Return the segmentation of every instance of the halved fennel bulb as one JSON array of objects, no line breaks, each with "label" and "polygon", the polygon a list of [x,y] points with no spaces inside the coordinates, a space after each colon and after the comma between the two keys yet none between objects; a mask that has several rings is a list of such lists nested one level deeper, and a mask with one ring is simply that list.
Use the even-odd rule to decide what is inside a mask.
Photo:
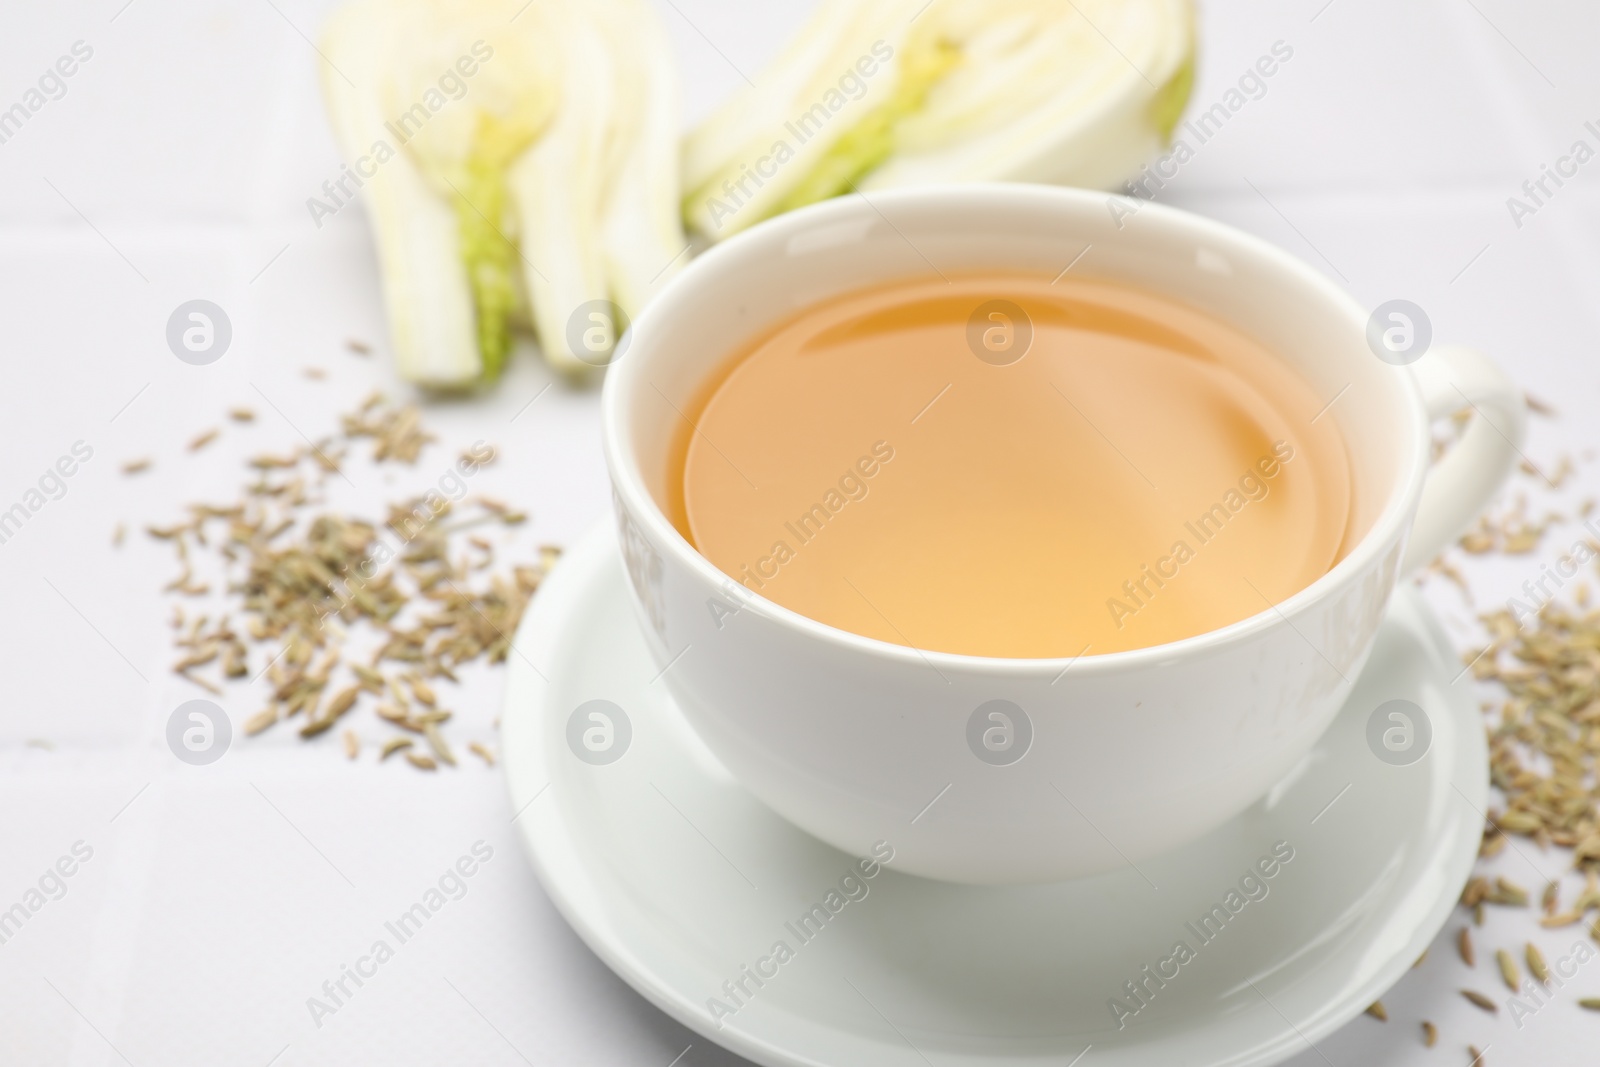
[{"label": "halved fennel bulb", "polygon": [[677,212],[676,172],[678,97],[669,47],[649,5],[640,0],[355,0],[335,12],[323,32],[323,88],[334,130],[361,183],[375,235],[397,365],[406,379],[436,387],[458,387],[498,376],[511,349],[513,322],[530,320],[548,361],[572,372],[608,361],[620,326],[680,267],[685,242]]},{"label": "halved fennel bulb", "polygon": [[806,28],[757,79],[699,126],[686,140],[683,160],[684,216],[693,229],[715,241],[772,215],[843,193],[940,182],[1016,180],[1113,189],[1165,147],[1188,98],[1193,76],[1194,20],[1191,0],[825,0]]}]

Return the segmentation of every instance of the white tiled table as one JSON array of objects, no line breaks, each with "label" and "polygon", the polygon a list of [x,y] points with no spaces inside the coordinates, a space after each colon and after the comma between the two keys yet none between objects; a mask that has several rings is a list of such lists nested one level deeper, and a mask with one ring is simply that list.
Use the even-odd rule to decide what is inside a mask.
[{"label": "white tiled table", "polygon": [[[79,840],[94,854],[0,951],[0,1064],[238,1065],[528,1063],[668,1065],[736,1062],[650,1007],[592,957],[549,905],[514,839],[499,774],[476,766],[428,778],[399,763],[347,765],[333,742],[306,747],[288,733],[240,743],[210,769],[175,762],[161,739],[170,710],[199,693],[170,675],[162,584],[173,574],[168,550],[135,533],[112,550],[112,528],[168,521],[191,499],[233,499],[243,457],[325,431],[376,384],[396,391],[382,348],[382,318],[365,218],[353,209],[315,229],[303,204],[339,166],[316,91],[313,37],[328,5],[312,0],[97,0],[75,5],[12,4],[0,17],[0,110],[81,39],[94,53],[0,151],[0,509],[11,504],[78,440],[94,450],[67,488],[0,548],[0,909],[10,905]],[[1529,454],[1542,464],[1600,442],[1589,412],[1600,399],[1600,161],[1591,164],[1518,229],[1504,202],[1580,137],[1600,147],[1583,122],[1600,119],[1600,9],[1571,0],[1530,10],[1507,0],[1261,0],[1206,3],[1197,105],[1205,108],[1279,39],[1294,56],[1160,196],[1265,236],[1339,279],[1367,306],[1402,296],[1427,308],[1438,337],[1481,345],[1564,415],[1535,422]],[[468,443],[482,436],[504,450],[477,485],[529,508],[536,518],[513,544],[572,540],[607,510],[595,396],[557,386],[511,423],[549,379],[525,352],[498,392],[478,405],[440,404],[428,416],[446,441],[400,477],[357,465],[336,501],[359,510],[425,485]],[[1391,1023],[1361,1018],[1298,1057],[1296,1065],[1465,1063],[1469,1040],[1498,1064],[1591,1063],[1600,1021],[1569,1002],[1600,991],[1600,966],[1523,1027],[1477,1012],[1455,993],[1465,978],[1444,941],[1386,997]],[[691,118],[760,66],[805,12],[714,0],[674,0],[661,11],[681,57]],[[319,1029],[305,1004],[477,840],[494,849],[467,889]],[[196,295],[221,303],[236,329],[232,351],[211,368],[180,365],[162,341],[168,313]],[[1469,562],[1484,604],[1509,594],[1573,537],[1555,534],[1538,556]],[[481,672],[457,698],[461,738],[491,738],[501,677]],[[234,404],[255,407],[260,418],[193,457],[182,446]],[[1492,868],[1534,887],[1563,863],[1529,850]],[[1523,942],[1530,918],[1495,915],[1479,937],[1482,952]],[[1429,595],[1465,645],[1472,615],[1452,588],[1436,582]],[[1552,959],[1576,937],[1570,929],[1539,936]],[[1418,1019],[1439,1024],[1440,1048],[1421,1048]],[[349,336],[379,343],[370,361],[344,351]],[[124,479],[120,463],[152,455],[152,472]],[[1598,484],[1586,465],[1568,499]],[[321,384],[300,375],[307,363],[329,369]],[[235,722],[259,705],[230,697]],[[1495,989],[1482,963],[1473,985]]]}]

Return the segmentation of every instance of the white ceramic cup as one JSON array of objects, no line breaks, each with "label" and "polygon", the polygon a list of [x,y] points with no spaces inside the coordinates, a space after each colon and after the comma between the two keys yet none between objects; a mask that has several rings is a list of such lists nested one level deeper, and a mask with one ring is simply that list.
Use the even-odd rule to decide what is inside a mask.
[{"label": "white ceramic cup", "polygon": [[[1525,433],[1522,395],[1487,359],[1467,349],[1434,347],[1409,367],[1379,359],[1368,341],[1369,314],[1314,269],[1254,237],[1185,212],[1085,191],[1020,185],[931,188],[835,199],[762,224],[699,257],[640,316],[604,387],[604,440],[624,554],[640,623],[665,684],[700,738],[740,782],[791,822],[850,854],[867,855],[878,840],[893,844],[896,869],[964,883],[1059,880],[1120,867],[1201,835],[1258,800],[1303,758],[1340,707],[1366,660],[1395,582],[1458,536],[1508,475]],[[922,651],[845,632],[783,608],[736,583],[695,551],[664,514],[672,439],[684,430],[684,409],[711,373],[752,335],[812,302],[897,278],[1000,269],[1054,277],[1081,254],[1073,272],[1150,289],[1225,319],[1282,357],[1330,405],[1353,466],[1354,547],[1327,573],[1293,596],[1233,625],[1169,644],[1072,660],[991,658]],[[1462,439],[1430,470],[1430,423],[1469,406],[1476,412]]]}]

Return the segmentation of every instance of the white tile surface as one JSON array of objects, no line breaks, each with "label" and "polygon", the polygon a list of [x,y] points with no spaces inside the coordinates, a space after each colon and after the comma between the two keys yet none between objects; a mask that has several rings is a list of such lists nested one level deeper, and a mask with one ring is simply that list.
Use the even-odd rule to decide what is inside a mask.
[{"label": "white tile surface", "polygon": [[[315,91],[316,57],[307,44],[329,5],[318,0],[102,0],[82,5],[13,5],[0,15],[0,108],[80,39],[95,55],[0,153],[1,508],[79,439],[95,450],[67,491],[0,549],[0,620],[7,699],[0,717],[0,908],[8,905],[79,839],[95,850],[67,888],[0,949],[0,1062],[8,1064],[530,1063],[666,1064],[691,1044],[683,1067],[735,1061],[650,1008],[595,960],[550,908],[513,840],[498,775],[477,767],[426,778],[399,764],[347,766],[335,747],[267,734],[203,770],[172,761],[160,737],[168,713],[196,693],[167,673],[167,550],[132,532],[120,551],[108,546],[113,526],[167,521],[194,498],[232,499],[244,456],[318,434],[376,385],[396,391],[382,351],[382,317],[365,219],[353,208],[317,230],[303,203],[339,165]],[[1592,58],[1600,12],[1575,0],[1532,8],[1505,0],[1296,0],[1205,2],[1197,106],[1204,108],[1278,39],[1295,56],[1160,197],[1263,235],[1339,279],[1365,304],[1403,295],[1427,307],[1440,337],[1484,346],[1565,416],[1535,422],[1530,455],[1541,464],[1600,445],[1590,411],[1600,396],[1600,163],[1592,164],[1519,229],[1504,202],[1600,117],[1600,76]],[[595,396],[556,385],[513,424],[511,419],[549,380],[525,351],[499,391],[480,405],[438,404],[429,419],[446,441],[401,479],[358,465],[334,501],[371,512],[481,436],[503,446],[481,486],[534,511],[516,546],[572,539],[607,509]],[[1297,1065],[1465,1063],[1470,1040],[1495,1064],[1592,1062],[1594,1023],[1570,1002],[1600,992],[1600,963],[1524,1026],[1476,1011],[1455,993],[1462,984],[1499,996],[1486,964],[1467,976],[1444,941],[1387,997],[1389,1024],[1362,1017],[1293,1061]],[[661,12],[681,59],[690,116],[702,114],[770,56],[805,7],[673,0]],[[304,1002],[479,838],[496,850],[467,891],[319,1030]],[[233,351],[208,369],[179,365],[161,339],[170,309],[195,295],[223,304],[237,331]],[[1564,532],[1520,561],[1469,561],[1484,604],[1510,593],[1572,539]],[[460,739],[492,736],[500,678],[477,672],[458,701]],[[192,457],[183,444],[236,403],[256,408],[259,419]],[[1527,847],[1490,867],[1537,889],[1563,862]],[[1479,954],[1527,940],[1530,916],[1491,913]],[[1430,591],[1465,647],[1473,614],[1448,585]],[[1571,928],[1536,936],[1552,957],[1579,936]],[[124,479],[118,465],[143,454],[157,461],[148,475]],[[1419,1019],[1439,1025],[1441,1048],[1421,1048]],[[343,351],[349,336],[378,344],[370,361]],[[1588,465],[1567,501],[1598,486]],[[329,368],[326,383],[300,377],[307,363]],[[1550,496],[1521,481],[1541,511]],[[256,705],[230,699],[236,722]]]}]

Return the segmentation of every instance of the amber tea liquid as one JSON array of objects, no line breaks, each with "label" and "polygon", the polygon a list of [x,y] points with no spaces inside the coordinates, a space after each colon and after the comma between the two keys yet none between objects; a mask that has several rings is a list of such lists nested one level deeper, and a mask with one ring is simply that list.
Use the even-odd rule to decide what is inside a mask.
[{"label": "amber tea liquid", "polygon": [[673,520],[701,554],[747,588],[802,615],[850,632],[925,650],[999,657],[1064,657],[1135,649],[1198,635],[1259,613],[1308,585],[1339,560],[1350,510],[1351,477],[1345,448],[1320,398],[1279,359],[1218,319],[1144,290],[1101,281],[990,276],[896,282],[806,308],[737,351],[695,400],[673,458]]}]

